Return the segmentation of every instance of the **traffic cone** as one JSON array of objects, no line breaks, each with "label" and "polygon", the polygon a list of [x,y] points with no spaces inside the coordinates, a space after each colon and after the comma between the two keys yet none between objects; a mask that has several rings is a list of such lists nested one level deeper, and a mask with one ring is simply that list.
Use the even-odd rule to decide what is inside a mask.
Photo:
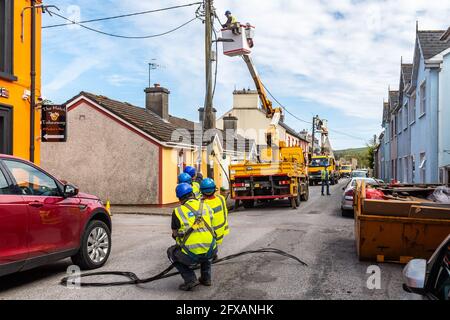
[{"label": "traffic cone", "polygon": [[107,200],[105,207],[109,215],[112,216],[111,209],[111,205],[109,200]]}]

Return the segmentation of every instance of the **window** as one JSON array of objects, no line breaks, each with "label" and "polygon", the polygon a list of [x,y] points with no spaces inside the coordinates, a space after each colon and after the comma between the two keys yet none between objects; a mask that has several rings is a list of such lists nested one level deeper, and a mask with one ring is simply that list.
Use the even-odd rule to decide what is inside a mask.
[{"label": "window", "polygon": [[31,166],[21,162],[9,160],[5,160],[4,162],[6,166],[9,170],[13,176],[18,186],[21,190],[23,195],[38,196],[59,196],[60,194],[59,189],[56,183],[53,179],[37,169]]},{"label": "window", "polygon": [[407,130],[409,122],[409,107],[408,102],[406,102],[404,108],[404,113],[403,111],[404,117],[403,123],[404,125],[404,130]]},{"label": "window", "polygon": [[411,156],[411,165],[412,179],[412,183],[415,183],[415,157],[413,156]]},{"label": "window", "polygon": [[423,82],[420,88],[420,116],[424,115],[426,112],[426,103],[427,99],[426,92],[426,82]]},{"label": "window", "polygon": [[10,190],[9,185],[7,182],[5,177],[4,175],[0,170],[0,195],[10,194]]},{"label": "window", "polygon": [[395,129],[394,124],[395,124],[394,120],[391,120],[391,123],[390,130],[391,139],[392,141],[395,135],[394,133],[395,131]]},{"label": "window", "polygon": [[426,183],[426,155],[425,153],[421,153],[420,156],[420,164],[419,166],[421,178],[422,183]]},{"label": "window", "polygon": [[0,153],[5,154],[12,154],[12,109],[10,108],[0,106]]},{"label": "window", "polygon": [[415,92],[411,95],[410,100],[410,114],[411,112],[410,118],[411,124],[415,122],[416,120],[416,92]]},{"label": "window", "polygon": [[12,0],[0,0],[0,66],[0,76],[2,76],[14,80],[16,78],[12,78],[13,72],[13,15],[14,9]]},{"label": "window", "polygon": [[402,133],[403,127],[403,122],[402,124],[403,118],[402,110],[400,110],[398,114],[398,132],[399,134]]}]

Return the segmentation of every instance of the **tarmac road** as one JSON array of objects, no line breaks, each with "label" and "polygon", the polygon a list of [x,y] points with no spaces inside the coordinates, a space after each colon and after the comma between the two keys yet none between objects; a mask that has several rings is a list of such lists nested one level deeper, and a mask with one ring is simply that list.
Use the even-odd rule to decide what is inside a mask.
[{"label": "tarmac road", "polygon": [[[217,300],[264,299],[414,299],[418,298],[402,291],[402,266],[393,264],[381,264],[381,289],[371,290],[367,288],[367,281],[370,275],[366,273],[370,263],[359,262],[356,253],[353,228],[355,222],[350,218],[342,218],[340,210],[340,202],[344,180],[338,185],[332,187],[332,197],[321,197],[320,186],[311,188],[309,201],[303,204],[296,210],[292,210],[287,203],[275,203],[269,206],[259,206],[250,210],[243,209],[230,215],[231,232],[220,250],[220,257],[244,251],[267,247],[278,248],[296,256],[307,263],[307,267],[281,256],[269,254],[241,257],[213,267],[213,287],[198,286],[194,292],[182,292],[177,289],[182,280],[179,276],[143,285],[122,287],[69,289],[59,285],[60,279],[66,275],[66,268],[72,264],[69,259],[36,269],[0,278],[0,299],[103,299],[107,300],[126,299],[212,299]],[[113,220],[113,249],[109,260],[103,270],[133,271],[141,277],[148,277],[163,271],[169,264],[165,250],[174,243],[170,235],[170,217],[131,215],[114,215]],[[98,280],[122,280],[117,278],[103,278]]]}]

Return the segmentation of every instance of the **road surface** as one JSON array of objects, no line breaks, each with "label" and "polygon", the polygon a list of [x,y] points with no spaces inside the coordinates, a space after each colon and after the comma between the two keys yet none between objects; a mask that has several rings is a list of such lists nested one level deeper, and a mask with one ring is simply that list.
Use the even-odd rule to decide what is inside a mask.
[{"label": "road surface", "polygon": [[[194,292],[182,292],[177,289],[182,280],[179,276],[144,285],[122,287],[69,289],[59,285],[60,279],[66,275],[66,269],[72,264],[69,259],[36,269],[0,278],[0,299],[103,299],[107,300],[124,299],[210,299],[218,300],[255,299],[407,299],[415,298],[402,291],[402,266],[393,264],[378,265],[381,269],[381,288],[372,290],[367,287],[367,281],[370,275],[367,271],[371,264],[359,262],[356,255],[353,219],[341,217],[340,202],[343,183],[332,187],[332,197],[321,197],[319,187],[311,187],[310,200],[295,210],[290,209],[287,203],[278,203],[267,207],[259,206],[250,210],[241,210],[230,215],[231,234],[226,239],[220,251],[221,257],[243,251],[267,247],[278,248],[297,256],[309,265],[306,267],[284,257],[268,254],[242,257],[213,267],[213,287],[198,286]],[[166,248],[173,244],[170,227],[170,217],[133,215],[114,215],[113,220],[113,249],[109,260],[103,270],[133,271],[141,277],[149,277],[165,269],[169,263],[166,254]],[[115,278],[102,278],[101,280],[123,280]]]}]

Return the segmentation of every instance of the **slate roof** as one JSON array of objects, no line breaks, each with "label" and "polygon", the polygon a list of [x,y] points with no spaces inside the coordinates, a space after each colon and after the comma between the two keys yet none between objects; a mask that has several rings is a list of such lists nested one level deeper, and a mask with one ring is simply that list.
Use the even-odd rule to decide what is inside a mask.
[{"label": "slate roof", "polygon": [[73,99],[83,96],[93,101],[118,117],[138,128],[159,141],[164,142],[172,142],[172,134],[178,127],[165,121],[155,113],[147,109],[135,106],[131,104],[114,100],[104,96],[98,95],[83,91]]},{"label": "slate roof", "polygon": [[393,111],[398,104],[399,102],[399,91],[389,91],[389,111]]},{"label": "slate roof", "polygon": [[402,64],[402,72],[404,81],[404,85],[406,86],[410,84],[412,80],[413,66],[413,64]]},{"label": "slate roof", "polygon": [[444,36],[448,30],[439,30],[435,31],[418,31],[418,37],[423,54],[425,59],[429,59],[444,51],[450,47],[450,41],[446,40]]}]

